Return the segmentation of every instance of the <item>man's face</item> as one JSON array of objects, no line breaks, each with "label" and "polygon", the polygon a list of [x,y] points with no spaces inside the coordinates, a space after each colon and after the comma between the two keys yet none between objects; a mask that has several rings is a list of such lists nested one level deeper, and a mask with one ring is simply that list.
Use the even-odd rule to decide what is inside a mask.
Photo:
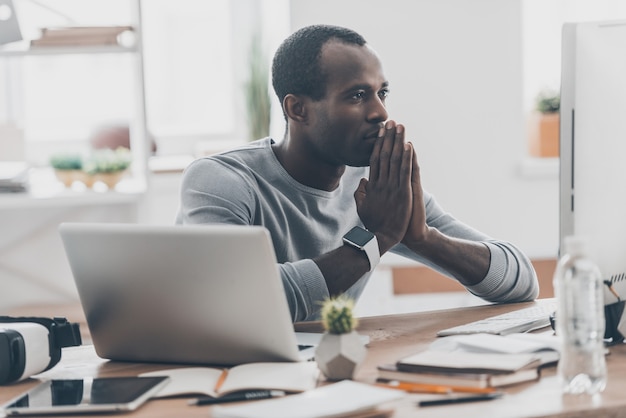
[{"label": "man's face", "polygon": [[388,93],[388,84],[384,76],[381,63],[376,55],[369,47],[352,45],[332,41],[323,46],[321,60],[322,67],[328,76],[325,97],[318,101],[309,101],[309,137],[312,145],[321,158],[330,164],[356,166],[367,166],[380,128],[388,116],[385,106],[385,100]]}]

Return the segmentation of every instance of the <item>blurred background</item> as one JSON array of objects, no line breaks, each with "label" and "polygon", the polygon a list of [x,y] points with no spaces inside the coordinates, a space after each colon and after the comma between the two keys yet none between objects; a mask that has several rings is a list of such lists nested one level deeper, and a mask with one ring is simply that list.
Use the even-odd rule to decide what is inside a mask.
[{"label": "blurred background", "polygon": [[[27,193],[0,194],[0,307],[32,302],[74,300],[76,295],[56,232],[57,223],[68,220],[117,222],[172,223],[177,209],[180,172],[190,160],[269,134],[280,140],[284,131],[283,117],[269,82],[269,64],[276,47],[289,33],[307,24],[324,23],[347,26],[362,34],[381,57],[391,90],[388,105],[390,117],[404,124],[419,156],[424,185],[452,215],[492,236],[515,243],[534,260],[552,262],[558,255],[558,142],[542,146],[542,113],[558,114],[558,93],[560,85],[561,26],[565,22],[626,19],[626,4],[621,0],[390,0],[383,2],[371,0],[179,0],[175,2],[162,0],[13,0],[24,41],[0,47],[0,161],[25,163],[31,171]],[[63,185],[50,176],[50,158],[61,153],[86,155],[96,147],[98,134],[113,128],[132,150],[132,166],[125,180],[114,186],[89,189],[79,182]],[[415,267],[389,255],[381,267],[379,284],[371,287],[359,306],[363,315],[443,307],[437,290],[425,291],[429,297],[405,299],[396,279],[398,269]],[[79,45],[80,53],[66,51],[74,46],[36,47],[30,43],[42,36],[42,28],[77,26],[127,26],[132,27],[133,38],[114,47]],[[448,304],[479,303],[464,294],[447,291],[443,296]],[[557,110],[538,107],[539,99],[556,95]]]}]

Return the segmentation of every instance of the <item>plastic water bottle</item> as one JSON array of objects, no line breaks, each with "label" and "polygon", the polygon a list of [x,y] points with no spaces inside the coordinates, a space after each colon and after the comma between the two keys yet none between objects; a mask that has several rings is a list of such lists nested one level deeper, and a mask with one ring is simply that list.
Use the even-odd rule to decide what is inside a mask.
[{"label": "plastic water bottle", "polygon": [[556,324],[556,333],[561,343],[561,356],[556,369],[561,380],[563,393],[574,394],[593,394],[603,391],[606,385],[606,366],[603,340],[605,327],[603,285],[603,281],[599,268],[590,258],[585,240],[579,237],[571,236],[564,239],[564,254],[557,264],[554,279],[554,288],[557,301]]}]

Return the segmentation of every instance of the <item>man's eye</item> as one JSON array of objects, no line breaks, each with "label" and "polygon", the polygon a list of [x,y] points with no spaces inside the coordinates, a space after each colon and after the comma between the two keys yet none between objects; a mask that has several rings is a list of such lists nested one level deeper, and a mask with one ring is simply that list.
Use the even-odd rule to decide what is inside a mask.
[{"label": "man's eye", "polygon": [[384,100],[385,99],[389,96],[390,91],[387,89],[383,90],[381,90],[378,94],[380,98]]},{"label": "man's eye", "polygon": [[365,96],[365,92],[361,91],[360,92],[356,92],[352,97],[353,99],[358,100],[362,100]]}]

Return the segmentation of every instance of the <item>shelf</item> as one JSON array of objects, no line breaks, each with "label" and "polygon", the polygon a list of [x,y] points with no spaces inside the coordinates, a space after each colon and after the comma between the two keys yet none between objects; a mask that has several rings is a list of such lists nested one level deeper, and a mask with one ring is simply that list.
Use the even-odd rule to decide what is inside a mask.
[{"label": "shelf", "polygon": [[73,55],[127,53],[137,53],[139,49],[135,46],[130,47],[115,45],[89,46],[77,46],[55,47],[43,47],[29,48],[28,44],[19,43],[15,43],[0,49],[0,57],[36,56],[41,55]]},{"label": "shelf", "polygon": [[99,192],[88,190],[83,191],[63,190],[56,193],[51,193],[47,195],[34,195],[30,193],[8,193],[0,194],[0,209],[18,209],[52,207],[100,206],[138,203],[143,194],[140,192],[130,193],[113,191]]},{"label": "shelf", "polygon": [[90,189],[85,186],[75,183],[75,187],[67,188],[56,179],[51,168],[33,168],[30,173],[28,192],[0,193],[0,209],[17,209],[41,207],[61,207],[95,205],[112,205],[136,203],[146,192],[145,182],[131,178],[123,179],[114,190],[108,190],[104,185]]},{"label": "shelf", "polygon": [[[85,200],[104,199],[115,201],[117,193],[122,193],[122,199],[127,199],[126,194],[135,195],[145,193],[147,188],[149,150],[147,140],[145,101],[144,69],[141,30],[142,23],[141,12],[141,0],[128,0],[131,14],[131,21],[122,23],[123,28],[132,28],[133,36],[124,38],[122,33],[118,39],[121,45],[32,46],[29,39],[0,46],[0,64],[8,64],[1,80],[9,88],[6,97],[0,97],[0,120],[3,108],[9,124],[18,125],[30,104],[24,98],[23,86],[28,85],[28,77],[32,75],[21,66],[21,61],[27,61],[32,57],[41,57],[44,62],[47,57],[110,55],[112,59],[117,59],[117,53],[131,58],[129,69],[125,66],[114,66],[125,72],[130,71],[133,99],[127,117],[130,130],[130,148],[132,156],[132,179],[122,181],[114,191],[102,190],[79,190],[75,187],[67,190],[56,190],[60,183],[35,181],[26,196],[21,197],[0,195],[0,207],[8,205],[21,205],[20,201],[44,199],[76,199],[80,202]],[[54,145],[48,148],[44,147],[43,158],[33,158],[24,151],[24,156],[13,157],[19,159],[25,159],[32,164],[42,164],[46,155],[61,151],[62,145]],[[21,138],[22,144],[16,144],[26,149],[26,142],[34,148],[39,145],[28,142],[31,138]],[[72,87],[71,79],[67,86],[63,85],[66,90]],[[40,187],[40,184],[48,184],[50,188]],[[88,97],[89,100],[96,100],[96,97]],[[33,103],[36,99],[28,97]],[[67,138],[68,142],[76,138]]]},{"label": "shelf", "polygon": [[560,161],[558,157],[552,158],[543,158],[527,157],[520,161],[519,166],[519,171],[521,176],[526,179],[534,180],[541,179],[558,180],[559,174],[559,167]]}]

